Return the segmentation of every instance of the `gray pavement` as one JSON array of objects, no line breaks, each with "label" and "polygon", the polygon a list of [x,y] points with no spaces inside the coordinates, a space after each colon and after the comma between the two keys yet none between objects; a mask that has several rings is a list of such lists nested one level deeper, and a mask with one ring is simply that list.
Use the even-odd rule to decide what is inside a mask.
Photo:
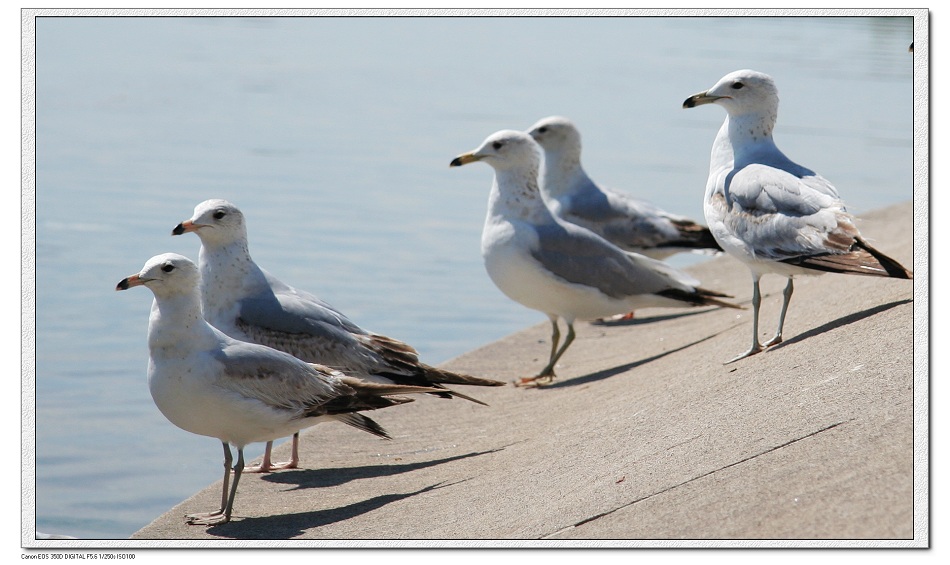
[{"label": "gray pavement", "polygon": [[[338,424],[322,424],[302,434],[302,469],[242,477],[232,523],[209,528],[185,525],[183,514],[217,508],[221,483],[212,484],[133,535],[136,540],[219,540],[211,546],[254,545],[254,540],[315,540],[284,545],[530,546],[663,545],[668,540],[696,540],[729,546],[731,540],[862,540],[885,545],[926,546],[927,523],[915,525],[913,281],[825,274],[798,279],[785,328],[785,342],[761,354],[726,366],[722,363],[748,348],[751,309],[643,310],[633,322],[611,326],[577,323],[578,338],[558,366],[559,380],[542,390],[460,387],[491,406],[421,396],[416,402],[372,414],[395,438],[387,442]],[[550,346],[547,321],[452,360],[446,367],[503,380],[532,375],[543,366]],[[910,202],[864,215],[859,227],[871,243],[912,269],[914,211]],[[727,256],[690,269],[707,287],[727,292],[747,306],[752,293],[748,269]],[[761,332],[769,338],[776,324],[784,278],[765,276]],[[287,444],[277,449],[277,461],[287,456]],[[209,443],[209,458],[220,451]]]}]

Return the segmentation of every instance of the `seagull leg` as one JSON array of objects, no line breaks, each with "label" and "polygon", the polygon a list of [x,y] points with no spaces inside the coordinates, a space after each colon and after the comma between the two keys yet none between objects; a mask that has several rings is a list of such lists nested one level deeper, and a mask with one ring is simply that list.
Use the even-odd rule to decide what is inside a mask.
[{"label": "seagull leg", "polygon": [[265,460],[269,465],[268,469],[259,471],[253,468],[246,470],[250,473],[266,473],[268,470],[273,471],[280,471],[284,469],[296,469],[299,462],[300,464],[300,458],[297,447],[300,443],[300,432],[296,432],[290,447],[290,461],[286,461],[279,463],[270,464],[270,452],[271,442],[267,442],[267,447],[264,452],[264,461],[260,461],[263,468]]},{"label": "seagull leg", "polygon": [[568,327],[568,333],[560,349],[551,361],[551,375],[554,376],[553,370],[554,366],[564,353],[575,338],[575,332],[572,321],[567,323]]},{"label": "seagull leg", "polygon": [[533,377],[524,377],[514,382],[515,386],[537,386],[538,379],[545,379],[550,381],[555,378],[554,369],[558,356],[558,346],[560,339],[560,333],[556,316],[549,316],[552,325],[551,349],[548,363],[542,371],[537,375]]},{"label": "seagull leg", "polygon": [[787,284],[783,292],[783,297],[784,297],[782,309],[780,314],[779,323],[775,336],[770,340],[764,344],[764,347],[768,347],[782,342],[782,333],[787,310],[793,291],[793,278],[789,276]]},{"label": "seagull leg", "polygon": [[292,441],[292,452],[290,460],[282,464],[282,469],[288,469],[297,468],[299,463],[299,453],[298,449],[300,432],[299,431],[294,434]]},{"label": "seagull leg", "polygon": [[[573,321],[567,321],[568,333],[561,347],[555,352],[552,346],[552,355],[548,364],[537,376],[530,378],[524,378],[519,381],[518,386],[540,386],[552,382],[556,377],[554,370],[555,365],[575,338],[575,333],[573,325]],[[555,322],[555,335],[560,336]]]},{"label": "seagull leg", "polygon": [[753,340],[751,348],[744,353],[728,361],[723,364],[729,364],[744,358],[761,352],[763,348],[758,339],[758,329],[759,311],[761,300],[760,288],[758,275],[753,275],[753,295],[752,299],[753,311]]},{"label": "seagull leg", "polygon": [[299,431],[293,435],[292,444],[292,452],[290,460],[282,463],[272,463],[271,457],[273,442],[267,442],[262,460],[259,465],[245,468],[244,472],[249,473],[266,473],[277,470],[291,469],[298,468],[299,460],[298,450],[299,440]]},{"label": "seagull leg", "polygon": [[210,526],[223,524],[229,522],[231,517],[233,505],[239,481],[244,468],[244,460],[243,447],[237,447],[238,459],[233,468],[234,476],[234,480],[228,493],[228,479],[231,470],[229,466],[231,459],[230,451],[225,444],[227,450],[226,463],[226,477],[222,494],[222,509],[216,512],[205,514],[195,514],[187,516],[189,519],[187,523],[191,525],[206,525]]},{"label": "seagull leg", "polygon": [[276,468],[271,461],[271,456],[273,441],[269,441],[266,443],[265,450],[261,463],[258,465],[246,468],[245,472],[252,473],[267,473]]},{"label": "seagull leg", "polygon": [[221,504],[220,509],[214,512],[190,514],[186,515],[188,524],[209,525],[216,522],[208,522],[208,520],[219,518],[224,514],[228,500],[228,488],[230,480],[232,456],[228,443],[222,442],[224,450],[224,473]]},{"label": "seagull leg", "polygon": [[221,523],[225,523],[230,520],[239,480],[244,468],[244,461],[243,446],[237,448],[238,454],[238,460],[233,468],[234,472],[234,481],[232,485],[224,515],[224,519]]}]

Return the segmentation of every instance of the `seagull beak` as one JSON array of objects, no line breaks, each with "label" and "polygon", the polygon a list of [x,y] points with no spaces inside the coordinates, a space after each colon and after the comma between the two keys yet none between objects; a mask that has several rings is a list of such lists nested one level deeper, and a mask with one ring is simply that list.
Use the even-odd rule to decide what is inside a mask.
[{"label": "seagull beak", "polygon": [[481,160],[483,156],[480,156],[473,152],[469,152],[458,156],[450,162],[450,167],[456,167],[460,166]]},{"label": "seagull beak", "polygon": [[706,104],[713,103],[722,98],[730,98],[727,96],[719,96],[711,95],[706,92],[696,94],[686,99],[683,104],[683,108],[691,108]]},{"label": "seagull beak", "polygon": [[197,231],[199,228],[204,227],[204,225],[196,224],[190,220],[186,220],[178,224],[172,231],[172,235],[181,235],[185,233]]},{"label": "seagull beak", "polygon": [[123,279],[117,284],[116,289],[118,291],[122,290],[126,290],[132,287],[144,285],[148,279],[140,278],[138,274],[135,274]]}]

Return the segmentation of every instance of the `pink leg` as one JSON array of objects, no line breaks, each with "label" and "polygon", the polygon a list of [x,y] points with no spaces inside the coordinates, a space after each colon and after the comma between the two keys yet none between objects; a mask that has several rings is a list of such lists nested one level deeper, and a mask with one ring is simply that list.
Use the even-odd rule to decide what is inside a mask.
[{"label": "pink leg", "polygon": [[261,464],[257,466],[248,468],[243,472],[252,473],[266,473],[277,470],[290,469],[298,468],[299,460],[298,450],[299,438],[299,432],[294,434],[292,441],[292,453],[290,461],[279,463],[272,463],[271,458],[272,442],[267,443]]}]

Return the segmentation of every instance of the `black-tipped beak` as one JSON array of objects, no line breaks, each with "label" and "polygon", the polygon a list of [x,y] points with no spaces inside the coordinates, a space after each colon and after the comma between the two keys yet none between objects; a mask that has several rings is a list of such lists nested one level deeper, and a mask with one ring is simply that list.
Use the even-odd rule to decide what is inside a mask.
[{"label": "black-tipped beak", "polygon": [[689,97],[683,103],[683,108],[692,108],[701,105],[712,103],[719,99],[726,97],[722,96],[716,96],[707,94],[707,92],[703,92]]},{"label": "black-tipped beak", "polygon": [[172,235],[181,235],[185,233],[197,231],[198,227],[199,228],[203,226],[196,224],[190,220],[186,220],[178,224],[172,231]]},{"label": "black-tipped beak", "polygon": [[458,156],[450,162],[450,167],[456,167],[460,166],[480,160],[480,158],[473,153],[467,153]]},{"label": "black-tipped beak", "polygon": [[142,285],[146,282],[136,274],[123,279],[118,283],[116,287],[116,291],[126,290],[132,287]]}]

